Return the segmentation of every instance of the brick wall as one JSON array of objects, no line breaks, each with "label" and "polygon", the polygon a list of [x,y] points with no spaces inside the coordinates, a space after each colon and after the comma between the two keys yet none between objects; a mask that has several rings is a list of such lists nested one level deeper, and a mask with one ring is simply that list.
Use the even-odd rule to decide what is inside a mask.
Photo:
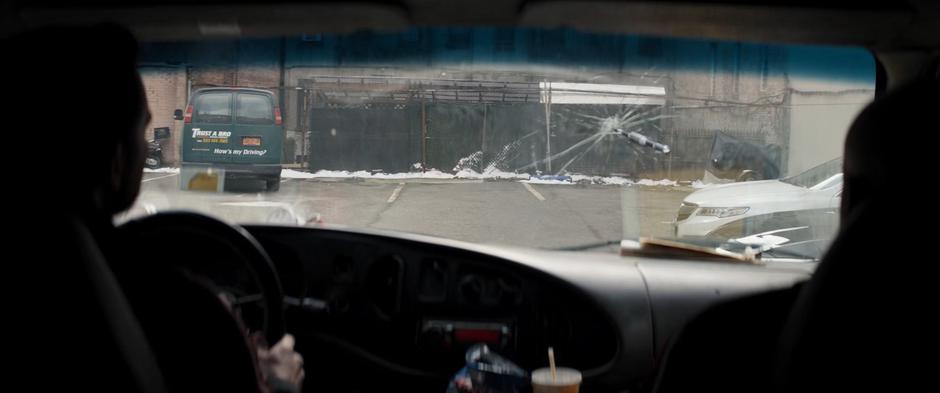
[{"label": "brick wall", "polygon": [[168,166],[177,166],[179,162],[179,148],[181,139],[182,121],[173,120],[173,112],[177,109],[185,110],[187,95],[186,69],[182,67],[142,67],[140,71],[147,97],[148,105],[152,115],[152,120],[146,131],[147,140],[153,139],[153,128],[169,127],[171,135],[170,139],[161,141],[164,163]]}]

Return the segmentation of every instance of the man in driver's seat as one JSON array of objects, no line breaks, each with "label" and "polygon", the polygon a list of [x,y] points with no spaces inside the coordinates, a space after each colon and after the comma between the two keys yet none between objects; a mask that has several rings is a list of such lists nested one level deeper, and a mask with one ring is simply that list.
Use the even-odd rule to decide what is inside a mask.
[{"label": "man in driver's seat", "polygon": [[37,219],[63,214],[78,217],[89,228],[98,247],[113,270],[148,338],[170,391],[266,392],[275,391],[300,391],[304,375],[301,356],[293,350],[294,340],[289,334],[269,349],[250,336],[216,292],[199,282],[174,271],[140,263],[147,246],[136,239],[122,238],[113,225],[112,216],[131,207],[139,192],[146,149],[144,131],[150,119],[144,88],[136,67],[137,45],[130,33],[120,27],[103,25],[92,27],[46,28],[6,39],[0,47],[7,56],[1,66],[8,98],[3,104],[2,115],[12,151],[11,162],[28,165],[35,172],[16,180],[22,189],[24,208],[41,212]]}]

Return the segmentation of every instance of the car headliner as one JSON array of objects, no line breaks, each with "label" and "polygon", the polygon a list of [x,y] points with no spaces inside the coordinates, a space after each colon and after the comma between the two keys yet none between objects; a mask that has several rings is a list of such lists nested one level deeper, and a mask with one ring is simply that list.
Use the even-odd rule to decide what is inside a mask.
[{"label": "car headliner", "polygon": [[108,19],[131,26],[142,40],[190,39],[213,35],[232,36],[267,36],[303,33],[347,32],[361,29],[396,30],[414,26],[452,26],[473,25],[555,27],[566,26],[589,31],[771,42],[838,44],[860,45],[875,49],[896,48],[935,48],[940,46],[940,3],[928,0],[885,1],[861,5],[857,1],[834,0],[782,0],[658,1],[429,0],[375,1],[285,1],[269,4],[255,0],[194,0],[145,0],[129,1],[107,0],[42,0],[9,3],[3,13],[6,30],[55,23],[89,23]]}]

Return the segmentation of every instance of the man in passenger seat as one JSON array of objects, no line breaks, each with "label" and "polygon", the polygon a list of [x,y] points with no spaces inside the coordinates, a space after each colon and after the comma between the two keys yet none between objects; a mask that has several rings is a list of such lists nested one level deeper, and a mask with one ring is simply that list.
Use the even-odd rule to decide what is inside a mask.
[{"label": "man in passenger seat", "polygon": [[[808,281],[786,288],[741,297],[713,305],[686,324],[661,365],[654,392],[661,393],[699,391],[750,392],[914,391],[934,380],[933,363],[903,360],[930,358],[936,348],[926,344],[937,332],[936,318],[928,310],[935,309],[935,264],[921,262],[930,258],[934,232],[917,227],[926,219],[916,210],[903,210],[899,206],[931,206],[930,193],[916,192],[904,187],[920,186],[932,180],[935,157],[930,150],[936,145],[937,135],[933,113],[939,106],[940,80],[928,77],[893,89],[869,105],[857,116],[846,136],[843,166],[844,179],[839,233]],[[887,136],[902,133],[918,141],[909,146],[885,143]]]},{"label": "man in passenger seat", "polygon": [[[294,338],[288,335],[270,349],[258,346],[212,290],[172,270],[140,266],[142,244],[136,239],[121,238],[113,225],[112,216],[131,207],[139,192],[146,149],[144,131],[150,120],[144,88],[136,67],[137,43],[129,32],[116,26],[101,25],[93,27],[57,27],[32,31],[4,40],[0,45],[5,58],[0,66],[7,94],[2,111],[8,164],[27,165],[33,172],[20,177],[12,194],[21,213],[34,214],[33,220],[52,220],[58,215],[77,216],[87,226],[119,282],[144,330],[170,391],[266,392],[271,391],[299,391],[304,377],[302,358],[293,349]],[[67,334],[67,321],[62,321],[63,334]],[[87,354],[90,363],[95,355]]]}]

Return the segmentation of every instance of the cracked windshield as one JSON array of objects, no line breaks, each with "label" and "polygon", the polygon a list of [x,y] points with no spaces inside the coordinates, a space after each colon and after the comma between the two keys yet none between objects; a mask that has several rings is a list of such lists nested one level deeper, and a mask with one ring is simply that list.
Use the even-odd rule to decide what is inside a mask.
[{"label": "cracked windshield", "polygon": [[738,245],[782,258],[813,261],[825,250],[837,227],[840,200],[843,141],[851,120],[875,94],[875,63],[869,52],[859,48],[794,46],[587,33],[567,29],[470,28],[417,28],[404,31],[301,35],[290,37],[143,43],[140,67],[153,119],[146,133],[151,142],[141,194],[134,208],[117,221],[168,210],[194,210],[239,223],[364,228],[423,234],[471,242],[542,248],[614,252],[622,239],[659,238],[699,244]]}]

